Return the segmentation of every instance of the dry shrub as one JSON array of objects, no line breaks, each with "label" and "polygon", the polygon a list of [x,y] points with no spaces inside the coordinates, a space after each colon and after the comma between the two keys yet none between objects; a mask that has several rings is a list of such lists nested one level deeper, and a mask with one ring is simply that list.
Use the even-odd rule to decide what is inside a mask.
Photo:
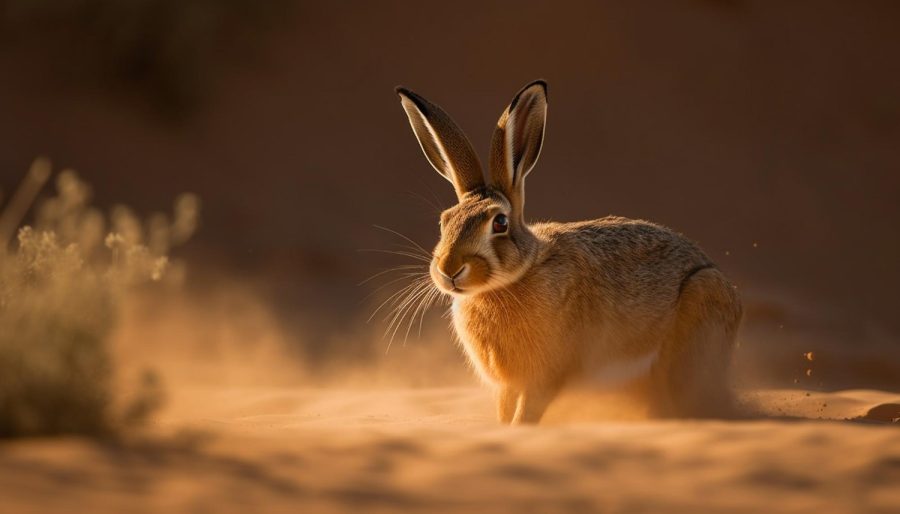
[{"label": "dry shrub", "polygon": [[[144,223],[124,207],[115,207],[109,217],[89,205],[90,190],[73,171],[63,171],[56,178],[56,195],[37,207],[35,225],[19,228],[16,242],[0,239],[0,437],[7,437],[72,433],[98,435],[110,434],[143,418],[161,402],[160,386],[154,374],[146,372],[135,393],[114,392],[114,369],[109,342],[123,295],[137,284],[164,280],[167,269],[172,267],[166,254],[172,245],[187,241],[196,227],[198,202],[194,196],[184,195],[177,200],[173,220],[159,213]],[[37,160],[19,190],[0,213],[0,238],[13,231],[51,171],[47,160]]]}]

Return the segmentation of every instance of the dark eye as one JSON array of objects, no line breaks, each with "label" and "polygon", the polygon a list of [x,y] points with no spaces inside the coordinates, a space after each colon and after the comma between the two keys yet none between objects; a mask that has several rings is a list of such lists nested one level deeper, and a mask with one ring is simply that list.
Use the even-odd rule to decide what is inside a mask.
[{"label": "dark eye", "polygon": [[493,220],[492,227],[493,233],[503,233],[507,232],[508,228],[508,219],[506,215],[502,214],[498,214]]}]

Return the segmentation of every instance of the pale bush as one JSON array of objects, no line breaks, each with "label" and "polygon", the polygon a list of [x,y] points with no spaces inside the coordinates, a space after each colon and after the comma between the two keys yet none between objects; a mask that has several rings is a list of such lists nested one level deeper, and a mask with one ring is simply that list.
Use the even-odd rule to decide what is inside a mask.
[{"label": "pale bush", "polygon": [[[90,189],[71,171],[63,171],[56,179],[56,195],[37,207],[34,227],[21,227],[16,241],[0,240],[0,437],[66,433],[104,434],[140,419],[160,403],[159,382],[152,373],[146,373],[138,391],[123,395],[114,391],[114,369],[109,340],[123,295],[135,284],[164,279],[170,246],[186,241],[196,228],[198,201],[191,195],[178,199],[172,223],[164,214],[155,214],[145,224],[125,207],[115,207],[109,219],[89,205]],[[49,163],[38,160],[0,215],[0,237],[17,224],[49,173]],[[126,395],[131,398],[125,406],[119,400]]]}]

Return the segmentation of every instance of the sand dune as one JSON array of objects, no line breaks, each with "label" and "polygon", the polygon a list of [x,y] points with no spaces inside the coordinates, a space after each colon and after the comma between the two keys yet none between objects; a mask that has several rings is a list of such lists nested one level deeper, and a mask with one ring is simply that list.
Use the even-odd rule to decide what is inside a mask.
[{"label": "sand dune", "polygon": [[[147,437],[115,444],[73,439],[8,442],[0,446],[0,495],[3,512],[458,512],[894,512],[900,509],[900,431],[890,416],[900,416],[900,395],[864,390],[818,393],[771,391],[751,395],[756,405],[784,418],[734,422],[706,421],[599,420],[567,423],[560,412],[544,426],[508,428],[494,424],[488,393],[476,388],[353,390],[250,388],[216,389],[182,389]],[[863,416],[875,405],[885,405],[874,419],[843,420]]]}]

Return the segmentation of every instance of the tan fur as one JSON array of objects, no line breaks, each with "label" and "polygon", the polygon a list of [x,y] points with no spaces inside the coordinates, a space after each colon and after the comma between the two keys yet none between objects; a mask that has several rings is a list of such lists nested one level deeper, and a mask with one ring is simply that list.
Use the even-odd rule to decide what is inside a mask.
[{"label": "tan fur", "polygon": [[[740,301],[734,289],[701,250],[688,239],[664,227],[644,221],[613,217],[584,222],[527,224],[524,220],[524,180],[540,153],[546,112],[546,85],[539,81],[525,87],[501,116],[493,141],[489,184],[482,185],[465,171],[467,187],[453,177],[453,171],[440,170],[459,191],[459,203],[441,214],[441,239],[434,250],[430,273],[437,287],[453,297],[453,325],[472,365],[484,380],[497,388],[498,416],[502,422],[524,423],[537,422],[558,391],[569,382],[583,378],[611,364],[656,356],[651,370],[653,411],[661,415],[718,415],[728,403],[727,368],[741,313]],[[428,103],[430,113],[439,112],[442,136],[472,151],[461,132],[438,107]],[[509,218],[508,233],[492,233],[492,222],[499,213]],[[454,163],[473,162],[474,155],[449,156]],[[412,125],[419,139],[435,136],[433,128],[426,134]],[[425,120],[429,113],[415,113]]]}]

